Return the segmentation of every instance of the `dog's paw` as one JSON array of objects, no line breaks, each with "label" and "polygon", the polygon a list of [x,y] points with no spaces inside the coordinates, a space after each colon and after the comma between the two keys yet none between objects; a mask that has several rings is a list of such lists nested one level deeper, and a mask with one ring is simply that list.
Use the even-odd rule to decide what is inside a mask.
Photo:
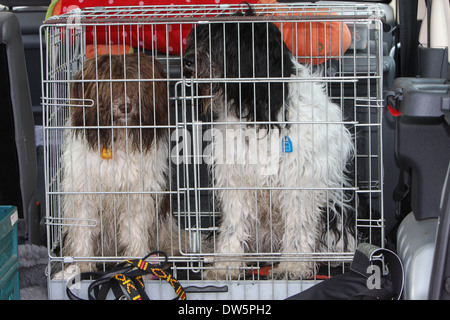
[{"label": "dog's paw", "polygon": [[68,280],[77,275],[78,274],[82,273],[81,272],[80,268],[76,265],[69,265],[69,266],[58,272],[52,276],[52,280]]},{"label": "dog's paw", "polygon": [[272,269],[272,277],[276,279],[292,279],[290,280],[296,279],[296,280],[300,279],[305,280],[310,279],[313,277],[315,269],[313,262],[300,262],[281,262],[277,267]]},{"label": "dog's paw", "polygon": [[205,278],[209,280],[235,280],[239,279],[240,275],[243,275],[243,265],[238,262],[226,262],[220,261],[222,262],[214,262],[214,269],[209,269],[205,274]]}]

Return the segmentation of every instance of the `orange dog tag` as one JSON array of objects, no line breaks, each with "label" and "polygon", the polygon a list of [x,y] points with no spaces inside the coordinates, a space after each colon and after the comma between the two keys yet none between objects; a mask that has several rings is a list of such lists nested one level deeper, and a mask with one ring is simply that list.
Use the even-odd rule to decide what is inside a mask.
[{"label": "orange dog tag", "polygon": [[101,157],[104,159],[112,159],[112,152],[110,148],[105,148],[104,146],[101,150]]}]

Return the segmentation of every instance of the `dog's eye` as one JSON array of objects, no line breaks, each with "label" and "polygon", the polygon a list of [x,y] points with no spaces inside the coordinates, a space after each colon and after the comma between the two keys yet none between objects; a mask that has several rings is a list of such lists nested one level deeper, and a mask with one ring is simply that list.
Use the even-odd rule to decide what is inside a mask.
[{"label": "dog's eye", "polygon": [[184,60],[184,64],[185,68],[192,69],[194,65],[194,62],[192,58],[190,57],[185,57]]}]

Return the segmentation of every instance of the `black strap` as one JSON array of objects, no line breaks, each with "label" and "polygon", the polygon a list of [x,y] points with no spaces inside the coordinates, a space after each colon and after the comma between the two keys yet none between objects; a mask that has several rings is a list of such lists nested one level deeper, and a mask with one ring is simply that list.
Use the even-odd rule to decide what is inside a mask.
[{"label": "black strap", "polygon": [[[175,299],[186,300],[186,294],[180,283],[175,279],[171,273],[163,269],[169,259],[163,251],[153,251],[141,259],[128,260],[118,264],[110,271],[106,272],[88,272],[82,273],[72,278],[67,282],[66,289],[67,296],[72,300],[83,300],[74,294],[70,288],[78,281],[89,280],[93,280],[88,289],[88,296],[89,300],[105,300],[109,292],[112,291],[116,300],[126,299],[137,300],[149,300],[142,277],[143,275],[152,274],[159,278],[167,281],[174,289],[177,296]],[[161,254],[166,258],[161,264],[157,265],[149,263],[146,259],[152,255]]]},{"label": "black strap", "polygon": [[398,12],[400,24],[399,33],[399,40],[401,45],[401,49],[395,51],[399,51],[400,56],[400,60],[398,64],[396,63],[398,71],[398,77],[415,77],[418,73],[418,38],[420,26],[420,22],[417,20],[418,0],[399,0]]},{"label": "black strap", "polygon": [[[395,216],[399,224],[403,219],[410,211],[410,206],[407,205],[410,190],[408,186],[405,182],[405,169],[400,167],[399,178],[397,184],[393,192],[392,196],[394,201],[395,207]],[[399,112],[397,108],[399,104],[403,99],[403,94],[401,89],[397,89],[396,91],[388,91],[386,94],[386,103],[391,112],[392,114],[394,110],[398,116]]]},{"label": "black strap", "polygon": [[[129,261],[131,264],[138,268],[140,268],[144,271],[149,271],[154,275],[160,278],[161,279],[166,280],[174,289],[177,295],[177,296],[180,300],[184,300],[186,299],[186,295],[184,290],[180,283],[179,284],[178,280],[173,277],[174,276],[161,268],[155,267],[154,267],[147,262],[146,261],[138,260]],[[142,282],[142,286],[143,288],[143,284]]]},{"label": "black strap", "polygon": [[393,198],[395,205],[395,216],[397,220],[397,221],[401,222],[406,215],[410,212],[410,208],[406,209],[406,213],[404,207],[403,209],[404,201],[408,196],[410,190],[408,186],[405,182],[405,176],[404,169],[401,168],[399,173],[399,177],[398,182],[393,192]]}]

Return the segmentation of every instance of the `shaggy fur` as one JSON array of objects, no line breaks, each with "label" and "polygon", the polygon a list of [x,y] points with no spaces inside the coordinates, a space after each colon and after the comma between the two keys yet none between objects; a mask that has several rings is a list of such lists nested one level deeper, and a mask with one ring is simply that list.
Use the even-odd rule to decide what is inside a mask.
[{"label": "shaggy fur", "polygon": [[[307,68],[297,63],[283,42],[278,28],[270,22],[252,23],[227,23],[198,24],[190,33],[184,57],[185,74],[194,78],[212,78],[210,83],[203,81],[199,82],[200,94],[214,96],[203,101],[205,110],[212,110],[216,123],[211,131],[214,143],[210,167],[216,198],[221,209],[222,215],[215,247],[216,257],[216,270],[207,276],[224,278],[228,275],[235,279],[244,265],[242,258],[246,253],[266,253],[279,255],[281,263],[273,271],[275,277],[307,278],[313,275],[315,263],[307,256],[312,253],[352,250],[355,240],[346,230],[348,200],[342,189],[348,186],[345,166],[354,152],[350,133],[343,124],[341,109],[327,97],[324,86],[315,80]],[[287,136],[292,143],[292,152],[284,152],[280,147]],[[254,81],[236,81],[237,78],[259,78]],[[215,78],[226,78],[230,81],[215,81]],[[245,15],[254,15],[250,8]],[[264,78],[283,78],[271,81]]]},{"label": "shaggy fur", "polygon": [[[168,135],[167,128],[156,127],[169,124],[166,74],[158,61],[141,53],[121,56],[105,55],[87,60],[76,74],[71,87],[71,100],[72,106],[65,137],[65,145],[62,161],[63,176],[62,185],[63,195],[62,210],[64,229],[62,255],[83,259],[100,256],[142,257],[152,250],[164,250],[170,255],[176,231],[170,213],[169,196],[163,193],[168,190]],[[111,150],[111,158],[102,157],[102,149]],[[78,263],[80,271],[86,271],[90,266],[86,263]]]}]

